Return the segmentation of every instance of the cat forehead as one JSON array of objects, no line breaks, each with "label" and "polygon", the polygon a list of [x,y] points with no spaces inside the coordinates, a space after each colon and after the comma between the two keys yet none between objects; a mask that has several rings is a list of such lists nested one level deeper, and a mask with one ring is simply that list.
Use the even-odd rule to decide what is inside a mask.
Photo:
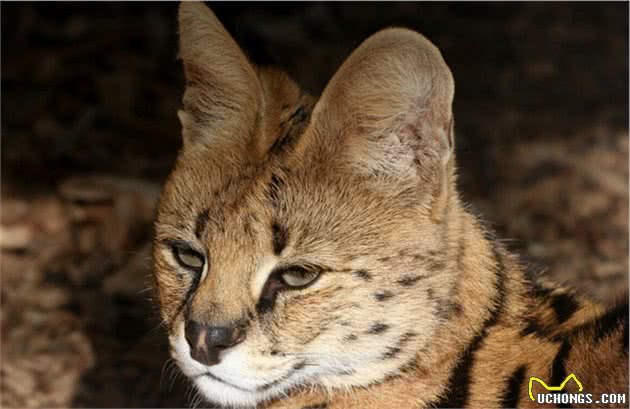
[{"label": "cat forehead", "polygon": [[[305,195],[310,190],[308,186],[310,177],[306,175],[298,175],[299,170],[287,171],[280,163],[270,163],[245,166],[238,172],[227,173],[219,166],[213,167],[212,163],[195,160],[204,165],[200,169],[193,163],[186,163],[176,168],[171,175],[162,193],[158,215],[158,224],[166,224],[197,233],[203,230],[206,225],[221,229],[227,224],[241,223],[252,224],[272,217],[281,208],[287,211],[287,206],[280,206],[289,193],[292,197],[300,195],[303,188]],[[293,183],[292,178],[300,179],[298,183]]]}]

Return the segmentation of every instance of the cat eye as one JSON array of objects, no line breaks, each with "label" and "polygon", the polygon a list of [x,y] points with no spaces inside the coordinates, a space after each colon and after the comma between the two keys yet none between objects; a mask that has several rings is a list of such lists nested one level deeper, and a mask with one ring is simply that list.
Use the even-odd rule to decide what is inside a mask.
[{"label": "cat eye", "polygon": [[315,282],[315,280],[319,277],[320,273],[317,271],[307,269],[303,267],[296,266],[294,267],[288,268],[281,273],[280,276],[282,280],[288,287],[299,288],[307,286]]},{"label": "cat eye", "polygon": [[205,260],[204,256],[187,246],[178,245],[173,247],[173,253],[178,263],[183,267],[197,272],[201,270],[204,266]]}]

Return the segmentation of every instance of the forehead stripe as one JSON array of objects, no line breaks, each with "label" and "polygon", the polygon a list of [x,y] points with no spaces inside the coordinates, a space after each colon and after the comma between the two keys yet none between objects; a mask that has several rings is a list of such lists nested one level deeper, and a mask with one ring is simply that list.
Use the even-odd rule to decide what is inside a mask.
[{"label": "forehead stripe", "polygon": [[288,239],[288,232],[287,227],[275,221],[272,225],[272,232],[273,250],[275,255],[280,255],[284,248],[286,247]]},{"label": "forehead stripe", "polygon": [[197,215],[195,223],[195,228],[194,233],[197,238],[200,239],[206,228],[209,218],[209,210],[210,209],[206,208]]}]

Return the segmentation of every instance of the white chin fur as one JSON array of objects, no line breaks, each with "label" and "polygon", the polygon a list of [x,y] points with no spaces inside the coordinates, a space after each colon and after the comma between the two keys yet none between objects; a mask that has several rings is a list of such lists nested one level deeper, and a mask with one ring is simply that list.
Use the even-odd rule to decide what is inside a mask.
[{"label": "white chin fur", "polygon": [[[242,345],[231,351],[223,358],[219,364],[209,367],[201,364],[190,357],[190,348],[185,339],[183,323],[177,332],[177,336],[171,338],[172,354],[183,373],[195,382],[197,390],[209,401],[225,407],[255,407],[257,403],[282,395],[286,390],[304,378],[304,373],[296,374],[268,389],[261,391],[256,388],[283,377],[291,370],[293,363],[286,362],[281,368],[273,368],[263,373],[253,370],[248,363],[247,354]],[[219,381],[208,376],[199,376],[208,372],[226,382]]]}]

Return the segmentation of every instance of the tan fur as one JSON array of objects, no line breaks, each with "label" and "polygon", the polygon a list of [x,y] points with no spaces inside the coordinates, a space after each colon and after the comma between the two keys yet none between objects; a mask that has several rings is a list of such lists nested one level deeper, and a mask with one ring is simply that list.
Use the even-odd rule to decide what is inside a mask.
[{"label": "tan fur", "polygon": [[[164,187],[157,216],[154,252],[156,290],[176,361],[209,400],[229,406],[257,404],[271,408],[419,408],[453,404],[487,408],[505,405],[509,378],[523,366],[522,381],[513,397],[521,407],[533,406],[526,393],[529,375],[551,380],[555,362],[562,358],[563,369],[576,372],[590,393],[627,392],[627,351],[621,345],[628,324],[615,321],[605,334],[596,323],[606,310],[562,290],[536,283],[463,205],[456,190],[452,107],[454,80],[438,49],[420,34],[404,29],[386,29],[370,37],[347,59],[317,100],[305,94],[285,74],[273,69],[254,67],[211,12],[200,3],[183,3],[180,9],[180,44],[187,80],[182,121],[184,144],[174,169]],[[216,325],[237,322],[245,324],[247,336],[220,365],[203,368],[189,358],[182,332],[184,319]],[[261,310],[261,299],[267,277],[275,267],[304,263],[318,266],[323,271],[317,282],[305,289],[279,292],[271,311]],[[184,242],[207,257],[207,268],[195,289],[193,276],[175,263],[170,242]],[[257,386],[287,374],[287,378],[255,392],[239,392],[202,377],[205,370],[236,383],[245,381]]]}]

